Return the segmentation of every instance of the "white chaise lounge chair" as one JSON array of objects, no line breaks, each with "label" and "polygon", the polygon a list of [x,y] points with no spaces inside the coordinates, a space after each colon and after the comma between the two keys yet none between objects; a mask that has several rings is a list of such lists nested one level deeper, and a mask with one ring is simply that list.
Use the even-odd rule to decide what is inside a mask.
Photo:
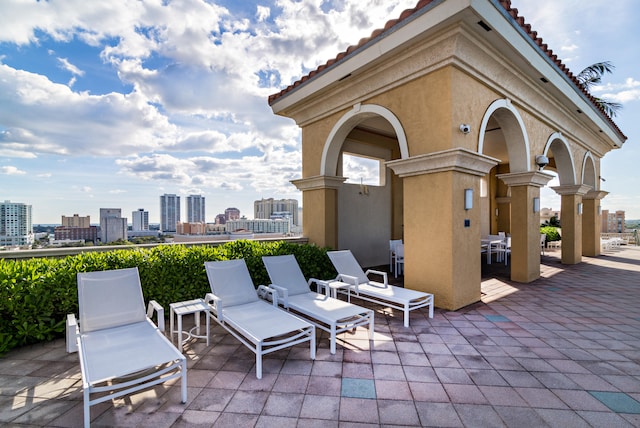
[{"label": "white chaise lounge chair", "polygon": [[[67,351],[72,352],[78,351],[83,385],[84,405],[84,427],[90,427],[90,406],[141,390],[177,378],[181,378],[182,403],[187,401],[187,372],[186,359],[164,335],[164,311],[156,302],[150,302],[148,313],[145,313],[142,291],[137,267],[126,269],[81,273],[77,274],[79,306],[79,324],[73,314],[67,315]],[[154,309],[158,311],[159,329],[149,319]],[[91,400],[91,394],[101,394]]]},{"label": "white chaise lounge chair", "polygon": [[[316,344],[315,337],[315,327],[306,321],[289,313],[283,311],[259,298],[252,281],[247,267],[243,259],[204,263],[212,292],[206,295],[205,300],[210,305],[210,316],[217,322],[256,354],[256,375],[259,380],[262,376],[262,356],[269,353],[304,342],[310,342],[310,359],[315,359]],[[261,286],[260,290],[270,291]]]},{"label": "white chaise lounge chair", "polygon": [[[395,286],[388,284],[387,272],[372,270],[364,272],[350,250],[342,250],[340,251],[328,251],[328,255],[338,273],[336,280],[345,283],[345,287],[335,289],[339,292],[346,294],[349,301],[352,294],[361,299],[403,311],[404,315],[404,326],[409,328],[409,311],[429,306],[429,317],[433,318],[433,308],[434,296],[431,294]],[[369,280],[368,275],[372,273],[383,277],[383,283]]]},{"label": "white chaise lounge chair", "polygon": [[311,291],[310,287],[313,282],[320,284],[325,282],[313,278],[306,281],[294,255],[283,255],[281,256],[266,256],[262,258],[272,283],[268,286],[277,294],[277,303],[282,305],[285,309],[293,311],[311,322],[317,327],[330,333],[330,354],[336,354],[336,335],[360,326],[369,326],[369,339],[373,341],[374,327],[374,311],[362,307]]}]

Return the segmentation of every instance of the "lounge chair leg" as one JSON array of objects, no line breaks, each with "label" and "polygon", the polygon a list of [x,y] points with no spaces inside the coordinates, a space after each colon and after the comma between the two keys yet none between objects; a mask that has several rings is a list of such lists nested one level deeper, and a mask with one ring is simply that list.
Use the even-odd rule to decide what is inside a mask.
[{"label": "lounge chair leg", "polygon": [[310,350],[310,356],[311,360],[315,360],[316,358],[316,331],[315,327],[311,327],[311,331]]},{"label": "lounge chair leg", "polygon": [[404,327],[409,327],[409,309],[408,304],[405,304],[404,307]]},{"label": "lounge chair leg", "polygon": [[86,428],[90,428],[90,406],[89,401],[90,397],[89,390],[88,388],[84,388],[83,394],[84,396],[84,427]]},{"label": "lounge chair leg", "polygon": [[374,338],[374,312],[372,311],[370,311],[369,316],[369,340],[373,340]]},{"label": "lounge chair leg", "polygon": [[[181,371],[182,369],[181,389],[182,399],[181,401],[184,405],[187,401],[187,366],[186,359],[182,361],[182,366]],[[208,316],[207,318],[207,323],[208,321]]]},{"label": "lounge chair leg", "polygon": [[336,352],[336,326],[335,324],[331,326],[330,348],[330,352],[331,354],[335,354]]},{"label": "lounge chair leg", "polygon": [[262,347],[259,343],[256,347],[256,377],[259,379],[263,378],[262,377]]}]

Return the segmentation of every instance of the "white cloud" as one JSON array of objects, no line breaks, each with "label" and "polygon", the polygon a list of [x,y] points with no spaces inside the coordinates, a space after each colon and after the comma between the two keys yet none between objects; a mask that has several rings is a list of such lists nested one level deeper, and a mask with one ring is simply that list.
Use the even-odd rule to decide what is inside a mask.
[{"label": "white cloud", "polygon": [[1,174],[12,175],[22,175],[26,174],[26,172],[17,168],[18,167],[12,166],[1,166],[0,168],[0,172]]},{"label": "white cloud", "polygon": [[82,76],[86,73],[77,67],[69,62],[68,59],[64,58],[58,58],[58,62],[61,64],[62,68],[68,71],[75,76]]}]

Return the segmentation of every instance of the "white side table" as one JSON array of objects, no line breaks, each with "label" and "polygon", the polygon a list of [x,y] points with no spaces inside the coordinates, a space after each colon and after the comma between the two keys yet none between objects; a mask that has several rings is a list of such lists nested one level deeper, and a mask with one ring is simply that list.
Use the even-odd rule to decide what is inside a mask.
[{"label": "white side table", "polygon": [[[192,300],[174,303],[170,303],[170,328],[171,340],[173,340],[173,335],[178,334],[178,343],[180,351],[182,352],[183,344],[191,338],[206,338],[206,344],[209,345],[210,323],[208,314],[209,308],[202,298]],[[188,331],[183,331],[182,322],[182,316],[192,314],[194,315],[195,326]],[[205,312],[206,326],[206,336],[200,335],[200,312]],[[174,316],[177,316],[177,329],[174,329]],[[184,332],[188,336],[183,340],[182,338]]]},{"label": "white side table", "polygon": [[[329,281],[318,281],[318,284],[324,288],[324,292],[327,297],[337,298],[337,293],[338,289],[345,289],[349,290],[350,284],[334,280]],[[348,291],[347,293],[350,298],[350,294]]]}]

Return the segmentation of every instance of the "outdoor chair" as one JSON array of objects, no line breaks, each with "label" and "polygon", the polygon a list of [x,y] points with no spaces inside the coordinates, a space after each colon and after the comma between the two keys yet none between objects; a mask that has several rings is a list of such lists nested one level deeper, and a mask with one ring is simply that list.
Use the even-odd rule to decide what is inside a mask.
[{"label": "outdoor chair", "polygon": [[403,243],[403,239],[396,239],[394,240],[390,240],[389,243],[389,269],[393,271],[395,267],[396,257],[396,249],[398,245]]},{"label": "outdoor chair", "polygon": [[399,273],[405,274],[404,273],[404,243],[400,243],[396,245],[395,258],[395,273],[394,271],[395,278],[397,278]]},{"label": "outdoor chair", "polygon": [[277,296],[277,303],[287,309],[299,314],[319,328],[330,334],[330,354],[336,354],[336,335],[354,329],[359,326],[368,326],[369,332],[369,339],[373,341],[374,327],[374,311],[309,290],[314,281],[319,286],[324,286],[325,282],[313,278],[306,280],[293,254],[280,256],[266,256],[262,258],[272,283],[269,286]]},{"label": "outdoor chair", "polygon": [[[259,298],[244,259],[204,263],[212,293],[206,293],[205,300],[210,307],[209,315],[221,326],[256,354],[256,377],[262,379],[262,356],[303,342],[310,342],[310,359],[315,359],[316,346],[315,337],[315,326],[304,320],[277,308],[277,301],[274,297],[273,305]],[[263,284],[257,291],[271,293]]]},{"label": "outdoor chair", "polygon": [[546,239],[546,234],[540,234],[540,240],[541,252],[544,256],[545,253]]},{"label": "outdoor chair", "polygon": [[499,254],[499,260],[501,260],[503,256],[504,258],[505,266],[508,265],[508,258],[511,253],[511,237],[509,236],[505,237],[504,241],[498,245],[495,251]]},{"label": "outdoor chair", "polygon": [[[181,378],[182,403],[187,402],[187,370],[186,359],[164,335],[164,311],[155,301],[150,302],[148,312],[145,313],[143,296],[137,268],[77,273],[79,316],[77,322],[74,314],[67,315],[67,352],[78,351],[83,386],[84,408],[84,427],[90,426],[90,406],[119,397],[177,378]],[[157,311],[160,329],[149,319],[155,309]],[[92,399],[93,394],[99,395]]]},{"label": "outdoor chair", "polygon": [[[402,311],[404,315],[404,326],[409,328],[409,312],[423,307],[429,307],[429,318],[433,317],[434,296],[431,294],[395,286],[388,284],[388,277],[386,272],[368,269],[365,273],[349,249],[339,251],[331,251],[327,253],[338,273],[336,280],[344,282],[347,286],[336,291],[346,294],[349,302],[352,294],[357,298]],[[383,279],[382,283],[369,280],[368,274],[380,275]]]}]

